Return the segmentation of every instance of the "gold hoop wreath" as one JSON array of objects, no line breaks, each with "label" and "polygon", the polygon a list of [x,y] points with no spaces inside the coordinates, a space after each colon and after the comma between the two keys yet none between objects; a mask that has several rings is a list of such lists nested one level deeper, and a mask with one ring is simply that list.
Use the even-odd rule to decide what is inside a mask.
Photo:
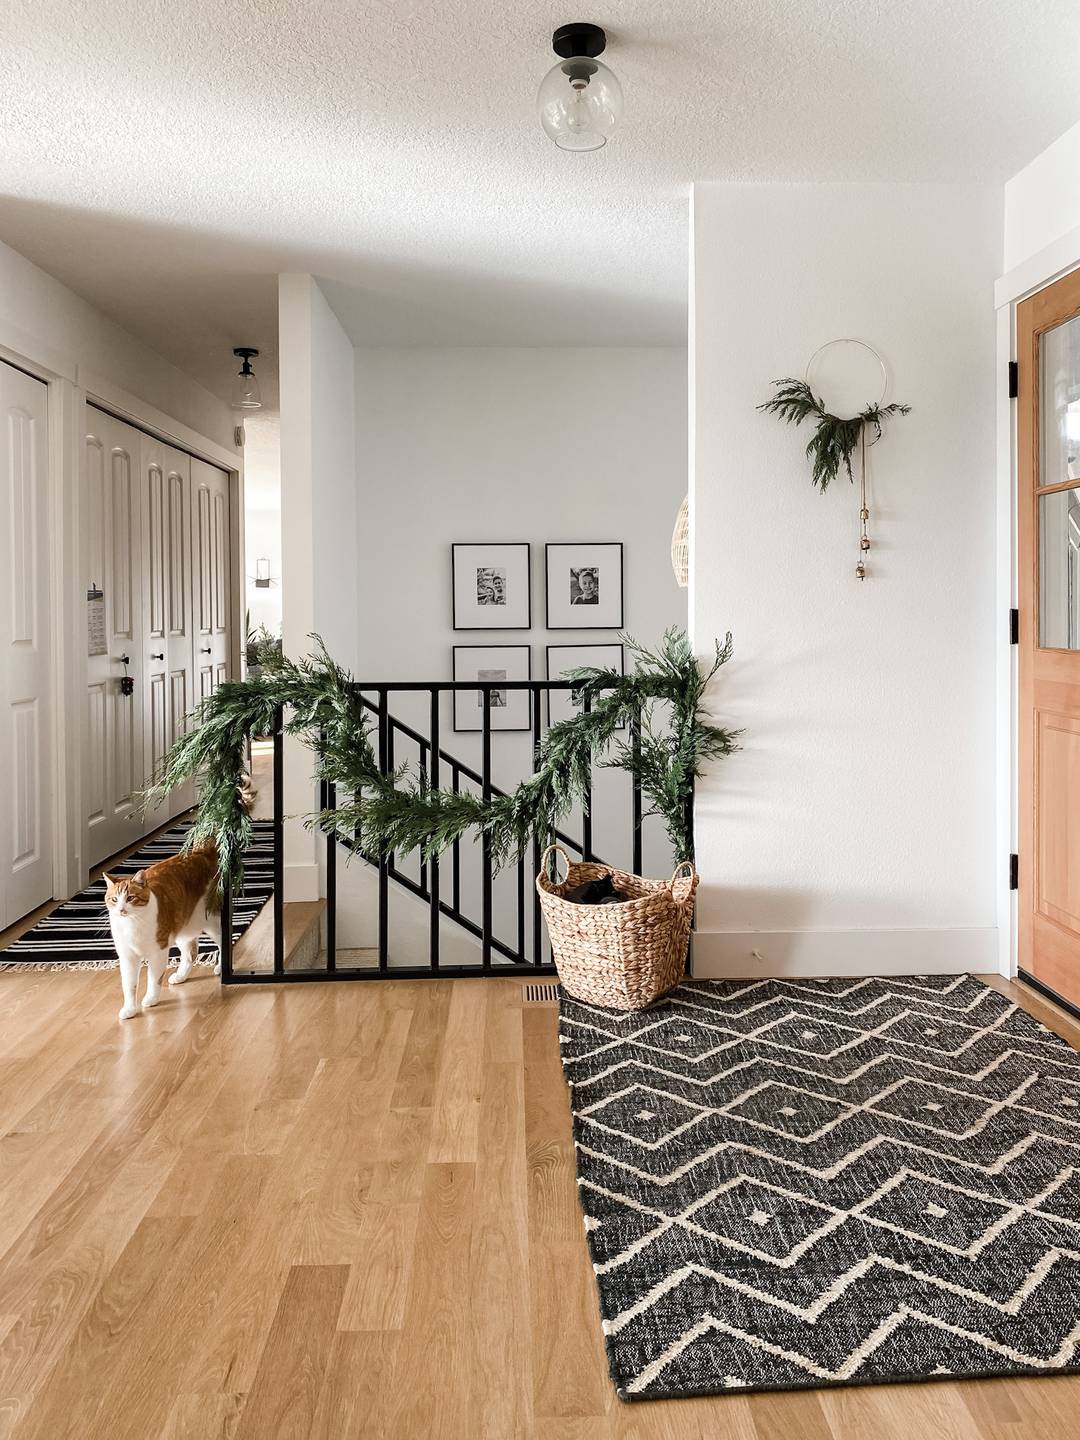
[{"label": "gold hoop wreath", "polygon": [[[857,448],[860,486],[860,530],[859,553],[854,575],[861,581],[868,576],[867,555],[871,548],[867,494],[867,449],[881,439],[886,419],[909,414],[911,406],[895,402],[883,405],[889,382],[887,367],[880,353],[868,342],[852,337],[838,337],[822,344],[811,355],[801,380],[790,377],[775,381],[776,395],[756,408],[798,426],[805,420],[816,421],[814,433],[805,448],[812,465],[812,484],[823,493],[843,468],[854,485],[852,460]],[[852,417],[839,417],[829,413],[811,387],[810,378],[814,364],[825,351],[836,345],[857,346],[873,355],[881,371],[881,388],[877,398]],[[867,441],[867,429],[873,433]]]}]

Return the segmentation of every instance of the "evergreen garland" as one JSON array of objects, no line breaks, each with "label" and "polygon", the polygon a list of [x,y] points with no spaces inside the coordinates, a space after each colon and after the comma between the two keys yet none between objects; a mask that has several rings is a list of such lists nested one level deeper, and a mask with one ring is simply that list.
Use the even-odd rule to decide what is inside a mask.
[{"label": "evergreen garland", "polygon": [[[540,743],[535,772],[509,794],[490,798],[432,788],[422,773],[411,779],[406,766],[391,774],[381,773],[372,742],[373,722],[349,674],[334,661],[316,636],[314,654],[296,662],[275,652],[262,655],[262,672],[243,681],[225,682],[196,708],[191,728],[172,746],[143,802],[154,805],[172,788],[197,778],[200,782],[198,814],[186,843],[217,842],[221,876],[239,884],[243,854],[251,838],[251,822],[240,803],[247,735],[269,733],[279,708],[284,711],[284,732],[302,737],[316,755],[316,779],[335,783],[344,802],[307,820],[372,857],[418,850],[426,857],[438,855],[471,829],[488,839],[495,868],[522,854],[534,836],[544,841],[569,809],[587,802],[594,760],[635,774],[654,813],[661,815],[677,859],[693,859],[688,810],[694,780],[705,762],[736,751],[738,732],[710,724],[701,711],[706,685],[732,652],[731,636],[716,645],[710,669],[699,668],[685,633],[672,628],[654,652],[624,636],[636,666],[632,675],[590,667],[568,672],[590,707],[550,728]],[[640,720],[640,745],[617,739],[617,731]],[[665,707],[666,729],[658,724],[656,705]]]},{"label": "evergreen garland", "polygon": [[885,420],[894,416],[909,414],[911,406],[895,403],[884,406],[870,404],[856,416],[848,418],[833,416],[827,412],[821,399],[815,396],[807,382],[790,378],[774,381],[776,396],[756,407],[761,411],[779,415],[786,423],[798,425],[816,416],[818,422],[804,452],[812,463],[812,484],[824,493],[831,481],[837,479],[842,465],[853,482],[852,458],[864,427],[873,427],[875,440],[881,437]]}]

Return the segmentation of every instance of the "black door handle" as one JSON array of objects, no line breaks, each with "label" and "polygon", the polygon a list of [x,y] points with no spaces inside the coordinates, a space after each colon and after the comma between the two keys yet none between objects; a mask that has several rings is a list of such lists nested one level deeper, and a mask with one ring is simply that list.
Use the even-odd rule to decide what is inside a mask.
[{"label": "black door handle", "polygon": [[153,660],[164,661],[165,657],[164,653],[151,653],[150,658]]},{"label": "black door handle", "polygon": [[200,649],[200,653],[208,655],[212,653],[212,647],[203,647]]}]

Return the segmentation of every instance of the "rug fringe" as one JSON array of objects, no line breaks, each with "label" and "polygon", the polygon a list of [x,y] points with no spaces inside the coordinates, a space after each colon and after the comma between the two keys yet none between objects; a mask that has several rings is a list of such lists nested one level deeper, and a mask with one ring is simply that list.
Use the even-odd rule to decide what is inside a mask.
[{"label": "rug fringe", "polygon": [[[57,961],[0,961],[0,972],[17,971],[53,972],[79,970],[84,971],[106,971],[119,969],[119,959],[114,956],[76,961],[69,960]],[[193,965],[204,968],[217,965],[217,956],[212,956],[207,958],[199,957]],[[180,963],[178,959],[170,959],[166,969],[176,969]]]}]

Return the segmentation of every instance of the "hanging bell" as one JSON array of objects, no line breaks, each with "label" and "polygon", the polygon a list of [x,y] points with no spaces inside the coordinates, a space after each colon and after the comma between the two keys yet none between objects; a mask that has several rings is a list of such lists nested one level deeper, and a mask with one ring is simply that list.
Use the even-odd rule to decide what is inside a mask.
[{"label": "hanging bell", "polygon": [[856,576],[860,581],[865,580],[867,573],[866,567],[861,558],[857,565],[855,571]]},{"label": "hanging bell", "polygon": [[868,551],[871,547],[871,542],[869,536],[863,535],[860,540],[860,549],[864,552]]}]

